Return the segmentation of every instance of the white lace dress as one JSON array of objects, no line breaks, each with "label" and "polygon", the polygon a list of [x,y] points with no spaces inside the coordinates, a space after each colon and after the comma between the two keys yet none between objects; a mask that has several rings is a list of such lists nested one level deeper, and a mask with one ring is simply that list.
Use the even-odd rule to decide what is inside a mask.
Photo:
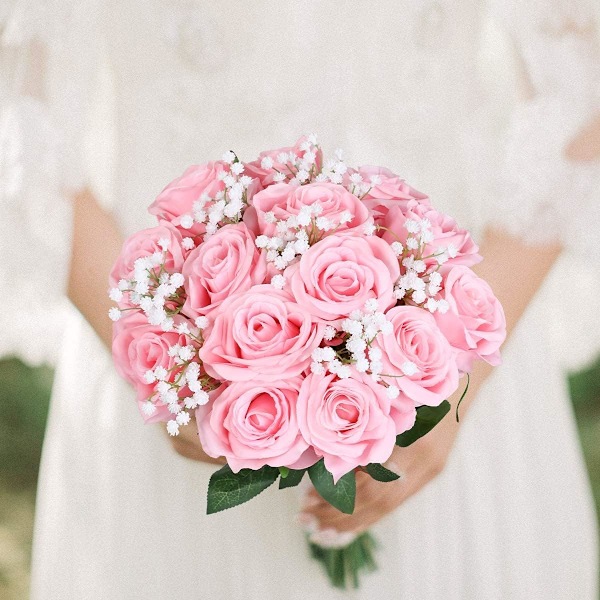
[{"label": "white lace dress", "polygon": [[[33,560],[32,597],[36,600],[117,600],[170,598],[320,600],[337,598],[434,600],[516,599],[591,600],[596,598],[596,529],[590,494],[561,369],[588,356],[595,341],[591,326],[600,283],[577,257],[598,224],[598,164],[576,167],[561,158],[565,143],[599,106],[599,56],[592,8],[584,2],[501,0],[496,7],[474,0],[392,0],[370,3],[166,0],[11,1],[2,10],[2,125],[0,129],[0,282],[3,292],[1,348],[40,361],[53,338],[60,353],[41,471]],[[206,517],[205,491],[212,468],[177,457],[159,427],[143,426],[130,389],[117,376],[109,355],[81,317],[68,308],[64,337],[57,337],[69,260],[70,223],[68,190],[89,184],[128,234],[152,222],[144,210],[159,190],[190,163],[207,160],[233,147],[245,159],[314,130],[328,149],[346,148],[348,161],[387,165],[431,196],[435,204],[478,232],[492,221],[531,238],[559,238],[574,251],[565,253],[520,322],[504,352],[504,364],[489,378],[470,410],[444,473],[374,529],[380,541],[379,568],[357,592],[332,592],[318,566],[308,558],[303,534],[294,524],[296,493],[270,490],[243,507]],[[535,93],[531,101],[519,102],[513,68],[504,66],[504,54],[525,70]],[[482,32],[495,43],[481,63]]]}]

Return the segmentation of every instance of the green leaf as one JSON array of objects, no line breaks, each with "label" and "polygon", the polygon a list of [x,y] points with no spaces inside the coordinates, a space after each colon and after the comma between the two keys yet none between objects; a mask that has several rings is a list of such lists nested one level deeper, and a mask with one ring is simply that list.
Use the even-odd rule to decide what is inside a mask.
[{"label": "green leaf", "polygon": [[321,563],[333,587],[341,589],[360,588],[360,576],[364,573],[375,571],[377,567],[375,559],[376,542],[369,532],[364,532],[346,547],[338,548],[325,548],[317,545],[308,538],[309,546],[312,558]]},{"label": "green leaf", "polygon": [[258,470],[244,469],[235,474],[228,465],[226,465],[211,475],[208,488],[207,501],[207,514],[212,514],[241,504],[256,496],[274,483],[279,475],[279,469],[269,466],[265,466]]},{"label": "green leaf", "polygon": [[390,482],[399,479],[400,475],[384,467],[378,463],[372,463],[363,468],[373,479],[382,482]]},{"label": "green leaf", "polygon": [[460,405],[465,397],[470,385],[470,375],[471,374],[467,373],[467,383],[465,388],[457,404],[456,409],[456,422],[458,423],[460,422],[459,417],[459,409]]},{"label": "green leaf", "polygon": [[284,466],[280,466],[279,469],[281,476],[282,479],[284,479],[289,475],[290,469]]},{"label": "green leaf", "polygon": [[410,445],[426,434],[438,424],[450,410],[450,403],[445,399],[440,405],[435,407],[425,406],[421,406],[417,408],[417,414],[414,426],[409,430],[397,436],[395,444],[401,447],[406,447]]},{"label": "green leaf", "polygon": [[352,514],[354,508],[356,492],[356,484],[354,471],[349,472],[340,478],[336,484],[333,483],[333,476],[325,467],[323,459],[322,459],[308,469],[309,476],[315,488],[321,497],[343,513]]},{"label": "green leaf", "polygon": [[283,489],[298,486],[307,470],[307,469],[296,470],[290,469],[286,477],[280,479],[279,485],[279,489]]}]

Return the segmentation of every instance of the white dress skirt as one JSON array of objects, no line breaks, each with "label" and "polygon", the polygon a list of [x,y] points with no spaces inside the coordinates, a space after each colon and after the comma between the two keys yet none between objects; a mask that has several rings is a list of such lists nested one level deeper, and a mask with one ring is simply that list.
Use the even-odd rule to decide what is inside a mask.
[{"label": "white dress skirt", "polygon": [[[597,532],[590,491],[567,393],[563,367],[590,355],[597,341],[591,327],[600,281],[576,260],[598,221],[594,211],[598,166],[571,166],[561,157],[565,142],[598,106],[598,65],[591,10],[582,2],[500,3],[396,0],[350,7],[314,1],[286,6],[265,0],[251,3],[151,0],[16,3],[4,26],[3,120],[0,128],[2,283],[12,289],[3,321],[3,349],[40,360],[50,337],[60,342],[57,372],[40,473],[32,569],[33,600],[225,599],[325,600],[334,598],[435,600],[595,600],[597,596]],[[533,240],[560,239],[568,246],[504,347],[504,363],[486,381],[470,409],[444,472],[372,530],[379,541],[377,572],[366,576],[359,591],[333,591],[319,565],[310,559],[302,530],[294,523],[299,492],[270,489],[243,506],[207,517],[206,487],[213,468],[175,455],[161,426],[143,426],[130,388],[116,375],[110,355],[80,315],[68,308],[62,337],[54,335],[68,267],[70,216],[63,190],[89,184],[128,234],[151,223],[145,209],[164,185],[191,163],[213,159],[232,147],[247,160],[264,148],[293,143],[300,134],[317,131],[329,152],[341,145],[350,155],[348,162],[384,164],[430,195],[434,204],[477,232],[492,222]],[[479,74],[480,39],[488,9],[508,34],[537,92],[526,104],[510,100],[510,76],[490,91]],[[30,319],[11,318],[25,306],[30,309]]]}]

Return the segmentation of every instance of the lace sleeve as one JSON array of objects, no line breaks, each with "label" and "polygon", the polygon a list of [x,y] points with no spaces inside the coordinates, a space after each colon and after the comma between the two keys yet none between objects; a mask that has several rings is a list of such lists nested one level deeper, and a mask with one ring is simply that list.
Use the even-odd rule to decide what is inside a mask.
[{"label": "lace sleeve", "polygon": [[93,77],[98,56],[97,5],[86,1],[79,4],[53,1],[37,3],[16,1],[1,15],[0,28],[0,251],[0,286],[3,291],[2,332],[0,336],[0,354],[16,354],[33,363],[51,359],[55,350],[51,341],[59,339],[61,316],[66,304],[64,295],[69,268],[71,235],[71,204],[69,199],[75,190],[87,184],[86,137],[93,94]]},{"label": "lace sleeve", "polygon": [[593,6],[586,0],[563,1],[559,0],[496,0],[493,13],[510,37],[515,50],[515,62],[518,73],[520,101],[515,106],[502,142],[497,179],[499,200],[488,220],[532,242],[559,241],[569,248],[600,254],[595,238],[600,227],[600,161],[586,162],[570,162],[565,155],[566,146],[584,126],[600,111],[600,54],[596,21]]}]

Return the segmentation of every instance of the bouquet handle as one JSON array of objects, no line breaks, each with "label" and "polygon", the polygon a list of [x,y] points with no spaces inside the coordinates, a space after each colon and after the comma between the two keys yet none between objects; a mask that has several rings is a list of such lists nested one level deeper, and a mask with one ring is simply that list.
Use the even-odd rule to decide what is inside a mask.
[{"label": "bouquet handle", "polygon": [[307,536],[311,557],[320,562],[327,575],[330,582],[334,587],[341,589],[356,588],[360,587],[360,578],[362,574],[374,571],[378,568],[375,559],[375,552],[377,544],[375,539],[369,531],[357,535],[353,541],[347,545],[340,547],[325,547],[314,542],[308,534]]}]

